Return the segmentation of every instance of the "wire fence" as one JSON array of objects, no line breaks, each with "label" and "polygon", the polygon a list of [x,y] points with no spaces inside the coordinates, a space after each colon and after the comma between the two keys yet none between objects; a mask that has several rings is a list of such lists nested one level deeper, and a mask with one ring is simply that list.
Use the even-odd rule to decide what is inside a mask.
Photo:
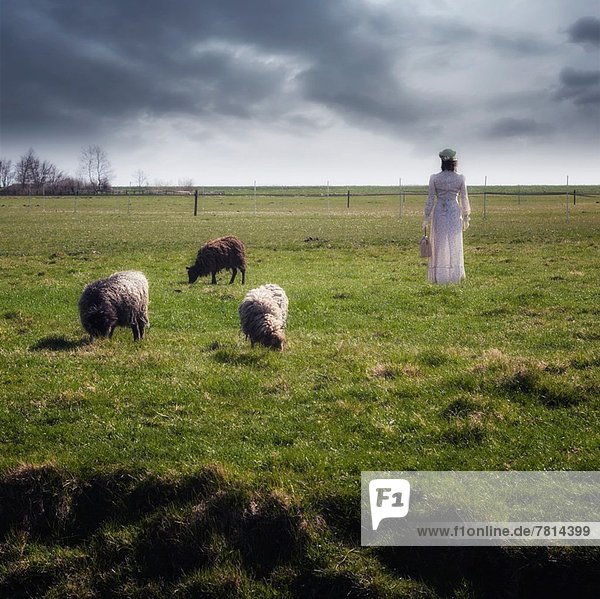
[{"label": "wire fence", "polygon": [[[344,216],[391,216],[402,218],[421,214],[427,197],[427,188],[329,188],[299,188],[206,188],[184,193],[128,193],[132,190],[117,190],[117,193],[80,196],[4,196],[0,198],[0,219],[4,209],[29,209],[45,212],[108,213],[145,216],[173,214],[190,217],[224,213],[247,215],[276,215],[291,216],[298,214],[329,218]],[[557,211],[563,210],[566,218],[577,211],[591,208],[600,210],[600,186],[587,186],[579,189],[537,188],[493,188],[471,187],[469,193],[473,214],[488,218],[494,214],[512,212],[529,207]]]}]

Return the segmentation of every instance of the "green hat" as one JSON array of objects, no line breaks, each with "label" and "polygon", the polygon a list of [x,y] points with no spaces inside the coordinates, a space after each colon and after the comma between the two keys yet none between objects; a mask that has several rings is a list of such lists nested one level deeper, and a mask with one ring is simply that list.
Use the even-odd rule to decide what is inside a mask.
[{"label": "green hat", "polygon": [[439,152],[439,156],[442,160],[446,161],[447,160],[454,160],[456,157],[456,151],[453,150],[449,148],[447,148]]}]

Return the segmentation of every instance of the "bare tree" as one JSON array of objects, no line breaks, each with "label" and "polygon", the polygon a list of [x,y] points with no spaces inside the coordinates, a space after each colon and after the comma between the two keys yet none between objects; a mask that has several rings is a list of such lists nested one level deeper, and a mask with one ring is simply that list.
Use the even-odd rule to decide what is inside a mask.
[{"label": "bare tree", "polygon": [[47,191],[51,191],[56,187],[60,180],[64,178],[64,174],[59,170],[55,164],[47,160],[43,160],[42,162],[38,162],[34,171],[34,182],[37,194],[41,191],[42,195]]},{"label": "bare tree", "polygon": [[57,180],[51,187],[51,193],[63,195],[78,195],[83,189],[85,191],[86,183],[80,179],[66,175]]},{"label": "bare tree", "polygon": [[189,191],[191,191],[193,187],[194,183],[193,179],[191,178],[183,178],[178,180],[178,186],[188,190]]},{"label": "bare tree", "polygon": [[80,167],[83,175],[89,182],[96,193],[109,188],[112,175],[112,169],[106,153],[103,148],[97,145],[90,145],[82,149],[80,157]]},{"label": "bare tree", "polygon": [[17,179],[23,189],[28,186],[29,190],[38,193],[44,193],[47,188],[51,188],[64,178],[64,174],[58,168],[55,164],[47,160],[41,161],[31,148],[26,155],[21,157],[15,168]]},{"label": "bare tree", "polygon": [[148,186],[148,178],[142,169],[138,169],[131,175],[136,184],[139,191],[143,187]]},{"label": "bare tree", "polygon": [[15,166],[15,177],[23,191],[27,186],[31,191],[31,187],[35,182],[39,168],[39,159],[34,151],[31,147],[26,154],[21,157]]},{"label": "bare tree", "polygon": [[3,157],[0,161],[0,187],[4,188],[9,186],[12,182],[14,178],[14,172],[12,166],[12,160],[8,160]]},{"label": "bare tree", "polygon": [[155,179],[153,183],[154,186],[158,188],[162,188],[171,187],[173,183],[169,180],[157,179]]}]

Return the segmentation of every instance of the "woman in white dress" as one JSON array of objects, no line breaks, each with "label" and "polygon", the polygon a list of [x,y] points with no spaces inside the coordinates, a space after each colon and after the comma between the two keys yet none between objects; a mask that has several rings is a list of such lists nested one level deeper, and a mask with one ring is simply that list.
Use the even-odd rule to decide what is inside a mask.
[{"label": "woman in white dress", "polygon": [[468,229],[471,210],[464,176],[456,172],[457,163],[455,150],[445,149],[439,153],[441,160],[441,172],[431,175],[429,182],[429,195],[425,205],[423,226],[431,225],[430,235],[431,251],[428,267],[428,281],[439,284],[456,283],[465,278],[463,247],[463,230]]}]

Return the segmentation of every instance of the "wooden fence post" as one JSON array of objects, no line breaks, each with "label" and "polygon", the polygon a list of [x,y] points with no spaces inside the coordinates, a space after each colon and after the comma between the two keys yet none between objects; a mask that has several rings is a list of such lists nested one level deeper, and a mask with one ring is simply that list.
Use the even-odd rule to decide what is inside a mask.
[{"label": "wooden fence post", "polygon": [[402,219],[403,217],[403,209],[404,197],[401,176],[399,179],[399,218]]},{"label": "wooden fence post", "polygon": [[484,192],[483,213],[483,219],[486,220],[487,216],[487,176],[485,176],[484,183]]},{"label": "wooden fence post", "polygon": [[569,197],[568,188],[569,181],[569,177],[567,174],[566,181],[565,204],[566,208],[566,222],[568,223],[570,222],[569,205],[569,200],[568,195]]},{"label": "wooden fence post", "polygon": [[198,191],[196,188],[194,195],[194,216],[197,216],[198,196]]}]

